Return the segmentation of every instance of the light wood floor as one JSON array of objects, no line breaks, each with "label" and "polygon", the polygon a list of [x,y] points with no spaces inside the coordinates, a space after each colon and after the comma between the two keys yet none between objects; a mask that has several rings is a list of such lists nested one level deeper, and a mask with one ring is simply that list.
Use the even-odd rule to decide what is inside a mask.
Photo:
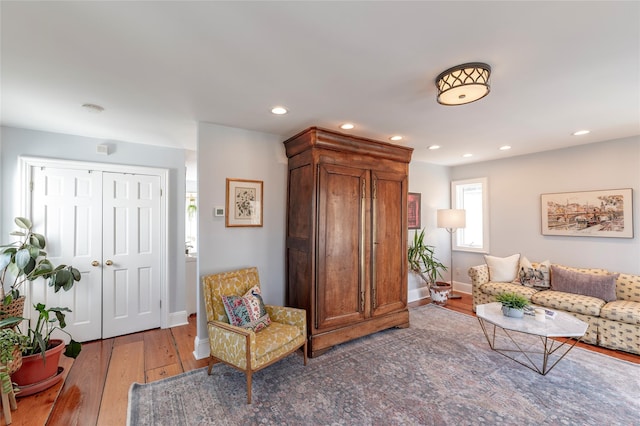
[{"label": "light wood floor", "polygon": [[[18,399],[18,410],[12,413],[13,425],[51,425],[78,426],[101,425],[112,426],[125,425],[128,400],[128,389],[133,382],[146,383],[206,366],[207,360],[194,360],[192,353],[196,332],[195,317],[190,317],[188,325],[162,330],[158,329],[84,344],[82,352],[76,360],[63,357],[61,364],[65,370],[65,380],[52,388],[35,395]],[[446,307],[453,310],[472,315],[471,295],[462,294],[462,299],[451,299]],[[586,348],[632,362],[640,364],[640,356],[582,344],[578,344]],[[425,304],[426,300],[410,303],[411,308]],[[5,425],[3,417],[0,424]]]}]

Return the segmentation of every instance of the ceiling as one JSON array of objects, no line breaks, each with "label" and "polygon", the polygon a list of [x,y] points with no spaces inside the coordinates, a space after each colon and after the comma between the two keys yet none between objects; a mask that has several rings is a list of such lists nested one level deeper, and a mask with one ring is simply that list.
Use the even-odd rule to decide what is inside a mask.
[{"label": "ceiling", "polygon": [[[640,2],[591,1],[547,2],[433,2],[159,2],[16,2],[1,2],[1,125],[196,150],[198,121],[282,135],[283,140],[312,125],[338,130],[340,123],[351,122],[357,127],[348,133],[386,141],[395,133],[405,137],[399,144],[415,148],[413,159],[441,165],[458,165],[626,137],[640,134]],[[436,102],[435,76],[453,65],[479,61],[492,65],[491,93],[481,101],[461,106],[442,106]],[[87,102],[105,107],[103,113],[91,113],[80,107]],[[279,104],[291,111],[282,117],[271,114],[269,110]],[[591,129],[587,136],[572,136],[574,130]],[[441,145],[440,150],[428,150],[430,145]],[[502,145],[510,145],[513,149],[500,151]]]}]

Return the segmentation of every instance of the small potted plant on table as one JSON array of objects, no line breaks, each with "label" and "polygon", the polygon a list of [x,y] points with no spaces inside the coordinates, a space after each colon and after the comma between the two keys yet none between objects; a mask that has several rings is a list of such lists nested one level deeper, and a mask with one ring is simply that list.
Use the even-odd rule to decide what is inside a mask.
[{"label": "small potted plant on table", "polygon": [[496,295],[496,301],[502,303],[502,309],[503,315],[510,317],[518,318],[522,318],[524,314],[524,308],[529,305],[528,299],[523,296],[517,294],[512,292],[504,292]]}]

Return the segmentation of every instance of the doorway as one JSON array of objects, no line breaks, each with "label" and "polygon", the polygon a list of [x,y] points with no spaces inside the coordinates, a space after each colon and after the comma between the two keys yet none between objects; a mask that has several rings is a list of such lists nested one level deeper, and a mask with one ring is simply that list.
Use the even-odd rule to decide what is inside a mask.
[{"label": "doorway", "polygon": [[[67,331],[78,341],[96,340],[160,327],[166,315],[161,303],[166,297],[166,198],[164,189],[168,171],[150,168],[37,159],[24,159],[24,181],[28,190],[25,209],[34,224],[34,230],[46,236],[48,245],[45,250],[53,264],[70,264],[80,270],[83,278],[70,291],[54,293],[53,289],[38,282],[31,284],[26,307],[38,302],[53,306],[69,307],[73,312],[67,314]],[[27,317],[34,317],[35,311],[26,310]]]}]

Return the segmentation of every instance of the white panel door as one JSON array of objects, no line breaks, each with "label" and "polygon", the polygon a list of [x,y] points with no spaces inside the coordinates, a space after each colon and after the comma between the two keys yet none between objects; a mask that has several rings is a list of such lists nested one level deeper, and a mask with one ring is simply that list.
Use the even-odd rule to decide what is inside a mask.
[{"label": "white panel door", "polygon": [[160,176],[137,175],[103,172],[103,220],[104,224],[103,245],[103,338],[111,337],[148,329],[160,326],[161,276],[161,226],[160,221],[161,193]]},{"label": "white panel door", "polygon": [[[102,314],[102,270],[100,263],[102,256],[102,173],[85,170],[65,169],[49,167],[33,167],[31,171],[32,193],[32,220],[34,224],[34,231],[45,235],[47,242],[45,250],[54,265],[71,264],[81,272],[82,278],[69,292],[62,290],[55,294],[52,287],[45,286],[43,280],[38,280],[30,285],[31,295],[31,318],[37,318],[36,312],[32,308],[33,303],[42,302],[49,307],[67,307],[73,311],[66,314],[67,329],[76,341],[87,341],[101,338]],[[56,335],[62,338],[68,337],[62,333]]]}]

